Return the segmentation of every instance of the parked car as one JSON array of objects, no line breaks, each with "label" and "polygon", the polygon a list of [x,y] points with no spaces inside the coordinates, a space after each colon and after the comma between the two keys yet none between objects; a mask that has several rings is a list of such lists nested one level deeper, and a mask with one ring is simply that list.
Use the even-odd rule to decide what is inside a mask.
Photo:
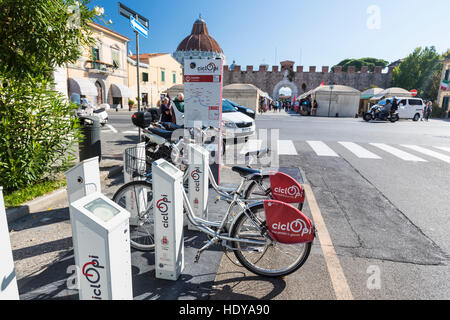
[{"label": "parked car", "polygon": [[[422,99],[418,98],[408,97],[395,97],[399,103],[398,112],[400,119],[411,119],[414,121],[419,121],[423,116],[425,105]],[[380,101],[377,105],[381,106],[385,105],[387,100],[391,101],[395,98],[388,98]]]},{"label": "parked car", "polygon": [[222,107],[222,129],[223,135],[225,140],[234,139],[236,144],[238,138],[243,138],[246,140],[255,133],[255,121],[250,117],[242,113],[237,111],[236,107],[227,100],[223,100]]},{"label": "parked car", "polygon": [[237,109],[237,111],[238,111],[254,119],[256,118],[256,112],[250,108],[243,106],[239,105],[236,103],[230,100],[226,99],[224,99],[225,102],[225,100],[227,101]]}]

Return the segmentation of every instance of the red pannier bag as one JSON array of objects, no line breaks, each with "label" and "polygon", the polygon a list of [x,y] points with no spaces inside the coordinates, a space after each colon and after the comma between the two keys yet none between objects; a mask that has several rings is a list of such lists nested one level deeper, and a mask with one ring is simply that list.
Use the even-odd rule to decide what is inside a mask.
[{"label": "red pannier bag", "polygon": [[272,195],[275,200],[281,201],[287,203],[305,203],[305,195],[304,190],[300,184],[294,179],[288,175],[280,172],[270,173],[270,180]]},{"label": "red pannier bag", "polygon": [[268,231],[272,239],[280,243],[286,244],[309,243],[314,241],[315,235],[315,229],[313,224],[309,218],[307,217],[297,209],[291,205],[280,201],[272,200],[264,200],[264,206]]}]

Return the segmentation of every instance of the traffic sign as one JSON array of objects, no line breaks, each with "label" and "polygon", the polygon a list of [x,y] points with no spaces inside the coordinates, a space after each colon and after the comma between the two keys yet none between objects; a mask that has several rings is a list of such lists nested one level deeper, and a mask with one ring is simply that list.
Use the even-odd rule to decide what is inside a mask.
[{"label": "traffic sign", "polygon": [[148,38],[148,36],[149,30],[143,25],[135,18],[131,16],[130,19],[130,23],[132,28],[137,32],[146,38]]},{"label": "traffic sign", "polygon": [[121,3],[119,1],[119,14],[123,16],[128,19],[130,19],[130,17],[137,17],[137,19],[145,28],[149,28],[149,20],[136,12],[133,10],[127,7]]}]

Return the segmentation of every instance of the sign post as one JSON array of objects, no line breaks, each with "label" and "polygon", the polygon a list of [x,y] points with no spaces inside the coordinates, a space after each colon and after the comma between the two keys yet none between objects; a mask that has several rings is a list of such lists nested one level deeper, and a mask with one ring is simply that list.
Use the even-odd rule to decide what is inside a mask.
[{"label": "sign post", "polygon": [[214,154],[210,156],[215,160],[210,162],[212,171],[217,182],[220,184],[220,172],[222,141],[222,100],[223,78],[223,63],[222,59],[185,59],[184,64],[185,117],[184,122],[186,128],[203,127],[201,126],[210,127],[211,126],[218,129],[218,134],[215,139]]},{"label": "sign post", "polygon": [[[142,111],[141,110],[141,103],[140,80],[140,62],[139,39],[139,34],[143,35],[146,38],[148,38],[149,32],[148,27],[149,29],[149,20],[126,6],[119,2],[119,14],[130,20],[130,24],[136,35],[136,51],[137,73],[137,94],[138,112]],[[139,143],[141,140],[141,128],[138,129],[139,135]]]}]

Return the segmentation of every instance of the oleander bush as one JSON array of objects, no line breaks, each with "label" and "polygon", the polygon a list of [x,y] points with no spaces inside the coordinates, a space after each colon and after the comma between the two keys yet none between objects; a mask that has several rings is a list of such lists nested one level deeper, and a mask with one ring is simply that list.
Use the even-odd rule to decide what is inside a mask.
[{"label": "oleander bush", "polygon": [[90,47],[94,42],[89,24],[96,19],[102,20],[104,10],[93,4],[92,0],[0,0],[0,175],[0,185],[5,188],[6,193],[44,181],[59,171],[64,170],[75,157],[73,151],[75,145],[80,137],[77,120],[72,113],[73,105],[62,95],[54,90],[53,73],[56,68],[76,61],[82,53],[82,46]]},{"label": "oleander bush", "polygon": [[15,81],[0,77],[0,183],[8,192],[40,181],[45,177],[56,174],[61,170],[65,170],[75,159],[74,148],[80,137],[77,118],[72,115],[74,106],[59,93],[51,89],[51,83],[42,80],[36,82],[28,81],[26,87]]}]

